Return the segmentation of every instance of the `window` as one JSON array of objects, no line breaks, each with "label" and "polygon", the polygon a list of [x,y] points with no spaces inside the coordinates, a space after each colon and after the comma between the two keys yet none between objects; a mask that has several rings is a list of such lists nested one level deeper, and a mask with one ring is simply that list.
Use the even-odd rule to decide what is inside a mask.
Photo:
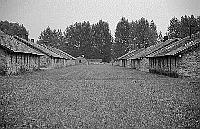
[{"label": "window", "polygon": [[24,65],[26,62],[26,56],[24,56]]},{"label": "window", "polygon": [[56,59],[56,63],[59,63],[59,59]]},{"label": "window", "polygon": [[166,59],[167,65],[166,63],[167,67],[169,66],[168,63],[168,56]]}]

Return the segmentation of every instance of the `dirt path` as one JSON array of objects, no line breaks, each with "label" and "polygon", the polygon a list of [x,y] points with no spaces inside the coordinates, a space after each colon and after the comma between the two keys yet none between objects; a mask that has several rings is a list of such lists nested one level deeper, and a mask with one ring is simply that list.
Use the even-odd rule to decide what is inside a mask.
[{"label": "dirt path", "polygon": [[67,129],[82,128],[87,129],[89,128],[94,129],[98,128],[103,129],[147,129],[151,128],[153,129],[191,127],[200,128],[200,83],[191,83],[183,79],[172,78],[160,75],[152,74],[124,68],[105,65],[89,65],[87,66],[73,66],[61,69],[47,70],[19,76],[5,77],[0,77],[1,99],[1,126],[6,126],[9,128],[16,128],[20,127],[29,128],[60,128]]}]

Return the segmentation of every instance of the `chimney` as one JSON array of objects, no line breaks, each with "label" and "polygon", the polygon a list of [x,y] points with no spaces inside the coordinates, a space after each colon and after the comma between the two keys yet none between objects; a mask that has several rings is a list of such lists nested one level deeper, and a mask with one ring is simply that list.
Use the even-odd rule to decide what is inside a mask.
[{"label": "chimney", "polygon": [[34,39],[30,39],[32,40],[30,41],[34,43]]}]

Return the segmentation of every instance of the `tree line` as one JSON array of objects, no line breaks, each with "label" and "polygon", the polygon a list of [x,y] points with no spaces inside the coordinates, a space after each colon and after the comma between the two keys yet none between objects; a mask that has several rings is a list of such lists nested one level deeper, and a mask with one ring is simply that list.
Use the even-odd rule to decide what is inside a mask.
[{"label": "tree line", "polygon": [[168,36],[171,38],[183,38],[190,35],[190,30],[192,35],[193,34],[194,34],[198,32],[199,30],[200,32],[200,16],[199,16],[195,18],[194,15],[189,16],[185,15],[186,16],[183,16],[179,19],[175,17],[173,17],[170,21],[170,26],[168,28]]},{"label": "tree line", "polygon": [[23,25],[23,24],[16,23],[12,23],[7,21],[1,21],[0,24],[0,30],[6,33],[7,34],[12,36],[17,35],[17,36],[22,38],[26,38],[29,34],[27,30]]},{"label": "tree line", "polygon": [[155,44],[157,41],[158,35],[156,26],[153,20],[150,22],[148,22],[148,20],[144,18],[142,18],[138,20],[129,22],[127,18],[122,17],[121,21],[119,22],[118,22],[115,33],[115,41],[113,45],[113,53],[115,58],[119,57],[132,50],[148,47]]},{"label": "tree line", "polygon": [[85,58],[90,59],[101,59],[105,62],[109,62],[111,58],[111,54],[112,38],[109,28],[109,24],[107,22],[100,20],[98,23],[90,25],[89,21],[76,23],[67,27],[63,33],[59,30],[52,29],[48,27],[43,31],[40,34],[38,43],[52,46],[56,47],[76,57],[84,55]]},{"label": "tree line", "polygon": [[[122,17],[120,21],[117,24],[114,36],[114,38],[111,34],[108,23],[100,19],[97,23],[91,25],[89,21],[80,22],[76,22],[76,23],[66,27],[66,28],[62,33],[61,29],[53,29],[49,27],[49,26],[40,33],[39,39],[37,43],[55,47],[60,49],[70,54],[75,57],[84,55],[87,59],[101,59],[105,62],[109,62],[111,59],[115,59],[123,55],[132,50],[136,50],[141,48],[145,48],[155,44],[160,41],[161,41],[163,36],[161,32],[157,32],[157,27],[153,20],[149,21],[144,18],[134,21],[129,22],[125,17]],[[193,15],[189,16],[185,15],[180,18],[180,21],[178,18],[174,17],[170,20],[168,30],[166,34],[169,38],[183,38],[190,35],[200,31],[200,16],[194,17]],[[17,23],[10,23],[7,21],[0,21],[0,29],[6,33],[10,35],[16,35],[23,38],[28,35],[28,32],[24,26]]]}]

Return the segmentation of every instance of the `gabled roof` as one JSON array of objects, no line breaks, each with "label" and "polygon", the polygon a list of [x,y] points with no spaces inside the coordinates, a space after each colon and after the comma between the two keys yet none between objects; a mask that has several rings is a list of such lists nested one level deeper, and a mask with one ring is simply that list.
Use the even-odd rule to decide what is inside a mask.
[{"label": "gabled roof", "polygon": [[30,54],[41,55],[39,56],[43,55],[45,55],[38,51],[37,51],[30,47],[19,41],[14,38],[12,37],[14,36],[10,36],[1,31],[0,32],[0,46],[1,46],[7,50],[11,52],[20,53],[25,53]]},{"label": "gabled roof", "polygon": [[32,47],[42,52],[43,53],[44,53],[49,56],[60,58],[64,58],[63,57],[59,55],[44,47],[36,43],[34,43],[30,41],[28,41],[24,39],[20,38],[16,36],[13,37],[20,41],[26,44],[27,45]]},{"label": "gabled roof", "polygon": [[173,50],[166,54],[167,55],[176,55],[181,53],[182,52],[183,52],[188,49],[198,44],[200,44],[200,39],[197,39],[197,40],[189,42],[190,43],[185,44],[185,45]]},{"label": "gabled roof", "polygon": [[170,40],[166,40],[165,42],[158,42],[157,44],[150,46],[145,49],[144,49],[138,53],[133,55],[133,56],[130,57],[130,59],[137,59],[141,58],[146,57],[150,54],[155,52],[170,44],[172,44],[174,42],[178,41],[178,39],[168,39]]},{"label": "gabled roof", "polygon": [[80,57],[76,57],[76,59],[85,59],[85,57],[79,56]]},{"label": "gabled roof", "polygon": [[126,55],[127,56],[132,53],[136,51],[137,50],[134,50],[130,51],[124,55],[122,55],[122,56],[117,58],[117,60],[124,59],[126,59]]},{"label": "gabled roof", "polygon": [[192,41],[191,40],[189,37],[187,37],[179,41],[173,43],[161,49],[155,53],[150,54],[148,57],[160,57],[168,55],[174,55],[196,44]]},{"label": "gabled roof", "polygon": [[59,55],[66,59],[71,59],[75,60],[76,58],[61,50],[53,47],[48,46],[48,48],[46,45],[46,48],[50,49],[50,50]]},{"label": "gabled roof", "polygon": [[142,48],[129,54],[126,58],[129,59],[133,59],[131,58],[138,54],[145,50],[145,48]]}]

